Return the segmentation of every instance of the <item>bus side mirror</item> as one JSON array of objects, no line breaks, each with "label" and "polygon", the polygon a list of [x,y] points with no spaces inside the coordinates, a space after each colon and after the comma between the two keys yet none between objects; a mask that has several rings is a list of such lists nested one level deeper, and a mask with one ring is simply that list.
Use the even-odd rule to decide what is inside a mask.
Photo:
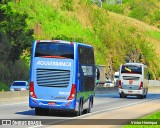
[{"label": "bus side mirror", "polygon": [[96,75],[97,75],[97,80],[101,79],[100,78],[100,76],[99,69]]},{"label": "bus side mirror", "polygon": [[98,68],[96,66],[96,87],[98,85],[100,77],[100,73]]}]

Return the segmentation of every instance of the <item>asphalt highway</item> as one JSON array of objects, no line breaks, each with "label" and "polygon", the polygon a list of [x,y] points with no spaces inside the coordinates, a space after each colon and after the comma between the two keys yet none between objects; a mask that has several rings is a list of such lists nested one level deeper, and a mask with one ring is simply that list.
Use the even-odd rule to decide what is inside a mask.
[{"label": "asphalt highway", "polygon": [[[160,110],[160,87],[150,87],[149,92],[146,99],[139,99],[136,97],[132,96],[125,98],[119,98],[118,90],[117,86],[113,88],[98,88],[95,90],[94,107],[92,108],[92,112],[88,114],[84,113],[82,116],[78,117],[73,116],[69,113],[51,113],[47,115],[37,116],[35,115],[34,110],[29,108],[27,99],[22,101],[12,102],[13,101],[2,103],[0,103],[0,119],[3,120],[10,120],[10,119],[14,120],[18,119],[19,120],[23,120],[32,119],[37,120],[37,124],[29,126],[25,125],[25,124],[22,126],[22,124],[18,125],[15,122],[15,125],[9,127],[15,127],[15,128],[19,127],[23,127],[23,128],[28,127],[53,127],[54,124],[58,124],[60,123],[64,124],[67,122],[63,120],[66,120],[71,119],[73,123],[74,118],[75,119],[127,119],[131,119],[143,116],[154,112],[158,110]],[[99,125],[92,121],[95,121],[93,120],[88,120],[87,125],[92,125],[93,122],[94,127],[95,127]],[[40,119],[45,120],[43,124],[38,124]],[[135,117],[135,113],[137,110],[141,112],[137,112],[136,116]],[[4,126],[0,125],[0,127],[8,127],[7,125]],[[62,127],[66,126],[69,127],[70,125],[62,125]],[[78,127],[80,127],[81,126],[74,124]],[[140,106],[139,109],[135,107]],[[113,121],[111,124],[111,128],[113,126],[112,125]],[[144,106],[146,106],[144,112]],[[156,106],[155,109],[152,107]],[[109,127],[108,123],[107,126]],[[104,125],[101,126],[105,127]],[[147,108],[148,105],[148,110]],[[156,107],[159,106],[158,108]],[[56,126],[59,127],[61,126]],[[71,124],[72,127],[72,123]]]}]

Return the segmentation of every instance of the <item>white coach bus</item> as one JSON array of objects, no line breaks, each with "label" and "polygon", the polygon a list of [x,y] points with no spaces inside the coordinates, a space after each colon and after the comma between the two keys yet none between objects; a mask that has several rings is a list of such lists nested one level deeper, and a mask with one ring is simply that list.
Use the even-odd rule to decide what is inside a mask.
[{"label": "white coach bus", "polygon": [[137,96],[141,99],[146,98],[146,96],[148,92],[148,87],[149,83],[150,75],[148,71],[148,67],[145,65],[141,63],[128,63],[121,65],[120,70],[119,89],[119,92],[120,98],[126,98],[128,96]]}]

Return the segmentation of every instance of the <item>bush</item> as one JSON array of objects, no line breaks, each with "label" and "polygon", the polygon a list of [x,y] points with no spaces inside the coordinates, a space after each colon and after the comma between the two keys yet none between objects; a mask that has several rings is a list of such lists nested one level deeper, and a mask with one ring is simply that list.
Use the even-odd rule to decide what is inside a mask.
[{"label": "bush", "polygon": [[10,87],[8,84],[8,86],[4,83],[0,81],[0,92],[7,91],[9,91]]},{"label": "bush", "polygon": [[73,0],[61,0],[62,2],[62,4],[61,9],[64,10],[73,11],[74,7],[73,9]]},{"label": "bush", "polygon": [[129,15],[131,17],[137,19],[141,21],[144,21],[146,16],[148,15],[148,11],[149,11],[147,7],[149,6],[146,7],[145,5],[149,4],[146,2],[141,2],[137,3],[133,2],[132,4],[131,2],[131,11]]}]

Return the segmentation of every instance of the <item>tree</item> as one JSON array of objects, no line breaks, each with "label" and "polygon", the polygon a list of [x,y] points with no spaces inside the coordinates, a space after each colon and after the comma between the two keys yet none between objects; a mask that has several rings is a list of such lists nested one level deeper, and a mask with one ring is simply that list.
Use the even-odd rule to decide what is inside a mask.
[{"label": "tree", "polygon": [[8,55],[7,60],[10,60],[14,62],[14,61],[19,59],[19,58],[22,53],[23,49],[28,49],[26,48],[31,47],[31,41],[32,43],[34,39],[33,37],[33,33],[34,33],[33,29],[27,29],[27,25],[26,20],[28,17],[28,16],[26,13],[22,14],[18,12],[13,11],[9,5],[7,4],[3,5],[1,5],[0,12],[2,15],[2,17],[0,21],[0,26],[1,30],[0,31],[1,35],[3,35],[3,37],[7,37],[6,38],[2,40],[2,36],[0,38],[1,39],[0,42],[4,43],[2,44],[9,42],[7,48],[8,50],[6,51]]}]

